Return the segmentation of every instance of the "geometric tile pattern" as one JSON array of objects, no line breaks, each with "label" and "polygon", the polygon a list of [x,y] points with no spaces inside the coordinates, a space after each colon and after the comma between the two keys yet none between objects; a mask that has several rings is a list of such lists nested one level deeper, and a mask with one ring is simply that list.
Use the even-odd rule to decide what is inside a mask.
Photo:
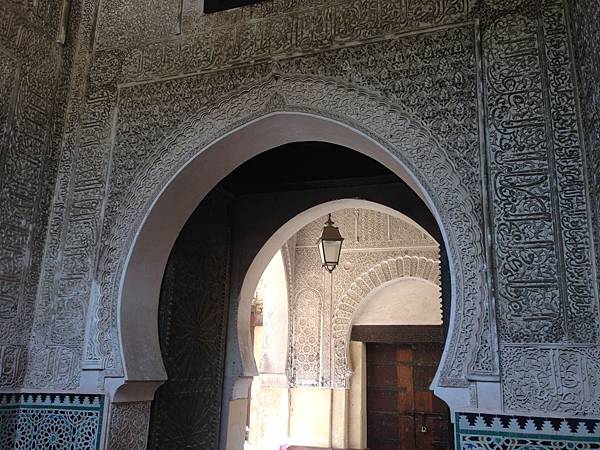
[{"label": "geometric tile pattern", "polygon": [[600,449],[600,420],[592,419],[547,418],[511,415],[479,414],[475,413],[457,413],[456,414],[456,450],[567,450]]},{"label": "geometric tile pattern", "polygon": [[100,395],[29,394],[0,394],[0,449],[36,450],[40,449],[49,450],[91,450],[100,448],[100,435],[102,427],[104,396]]}]

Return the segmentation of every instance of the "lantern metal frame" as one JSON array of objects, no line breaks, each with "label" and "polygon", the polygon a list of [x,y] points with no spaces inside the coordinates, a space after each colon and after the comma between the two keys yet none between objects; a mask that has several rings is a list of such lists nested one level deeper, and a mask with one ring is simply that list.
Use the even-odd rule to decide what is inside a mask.
[{"label": "lantern metal frame", "polygon": [[[334,223],[331,218],[331,214],[328,214],[328,218],[318,241],[318,245],[321,258],[322,266],[331,273],[333,272],[338,265],[340,260],[342,246],[344,239],[341,235],[338,227],[334,226]],[[325,243],[329,243],[334,243],[338,246],[335,260],[327,260],[328,255],[325,249]]]}]

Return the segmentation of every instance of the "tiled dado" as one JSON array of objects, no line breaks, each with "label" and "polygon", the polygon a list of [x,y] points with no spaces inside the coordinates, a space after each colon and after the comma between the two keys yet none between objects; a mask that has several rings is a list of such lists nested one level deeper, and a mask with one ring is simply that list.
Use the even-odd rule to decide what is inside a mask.
[{"label": "tiled dado", "polygon": [[0,394],[0,449],[16,449],[20,450],[41,449],[97,450],[100,446],[100,436],[102,425],[104,399],[102,395],[27,394]]},{"label": "tiled dado", "polygon": [[456,450],[504,450],[508,449],[531,450],[559,450],[600,449],[600,420],[548,418],[511,415],[501,415],[466,413],[456,413]]}]

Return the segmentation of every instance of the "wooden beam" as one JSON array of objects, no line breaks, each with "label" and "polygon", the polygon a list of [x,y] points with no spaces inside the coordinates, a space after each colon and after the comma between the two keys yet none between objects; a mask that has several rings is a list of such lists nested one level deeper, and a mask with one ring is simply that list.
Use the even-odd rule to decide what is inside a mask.
[{"label": "wooden beam", "polygon": [[444,343],[444,338],[443,329],[441,325],[358,325],[352,327],[351,339],[355,341],[371,343]]}]

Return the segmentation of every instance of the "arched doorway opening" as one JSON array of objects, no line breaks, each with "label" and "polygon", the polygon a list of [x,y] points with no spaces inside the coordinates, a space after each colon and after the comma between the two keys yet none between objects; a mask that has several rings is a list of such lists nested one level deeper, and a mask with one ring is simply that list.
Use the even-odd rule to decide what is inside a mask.
[{"label": "arched doorway opening", "polygon": [[[252,383],[247,448],[276,449],[285,444],[293,448],[365,448],[368,438],[373,441],[369,448],[383,448],[375,438],[401,439],[402,448],[413,448],[414,444],[407,441],[407,430],[401,435],[396,424],[384,430],[374,428],[367,433],[369,408],[365,357],[368,353],[363,342],[407,346],[419,344],[430,360],[430,371],[421,374],[420,385],[426,388],[417,394],[421,400],[428,393],[430,402],[434,398],[429,389],[444,343],[442,315],[448,317],[448,308],[442,308],[439,245],[423,228],[405,216],[379,204],[362,200],[329,201],[326,205],[346,239],[339,267],[331,275],[320,267],[316,241],[324,216],[309,222],[287,240],[265,269],[254,295],[250,323],[258,372]],[[403,414],[409,417],[426,418],[429,429],[427,437],[435,435],[436,448],[449,448],[450,420],[447,407],[440,400],[441,410],[421,411],[413,406]],[[421,335],[421,342],[398,340],[398,331],[405,331],[410,328],[410,336]],[[281,319],[274,323],[272,318],[289,312],[289,329],[281,328]],[[288,352],[277,351],[273,343],[289,342]],[[400,386],[395,378],[388,389],[397,394]],[[351,339],[350,330],[356,331],[356,324],[362,330],[357,339]],[[272,370],[277,355],[282,356],[278,370]],[[415,439],[417,422],[413,420],[411,439]],[[432,421],[435,415],[443,427],[434,427]],[[388,360],[384,369],[391,367]]]},{"label": "arched doorway opening", "polygon": [[[343,146],[368,156],[387,167],[409,187],[406,193],[420,199],[428,206],[424,209],[439,226],[450,261],[448,275],[454,280],[452,293],[457,318],[449,321],[452,345],[447,347],[438,384],[440,393],[450,392],[455,406],[470,405],[467,374],[472,363],[471,358],[465,357],[463,346],[478,346],[477,333],[473,334],[482,306],[472,310],[464,323],[462,316],[465,289],[474,290],[481,277],[463,269],[465,262],[480,259],[480,231],[473,205],[466,193],[462,194],[460,178],[445,158],[444,154],[423,130],[412,132],[394,152],[363,132],[339,122],[303,112],[270,113],[241,126],[197,153],[163,182],[149,204],[143,221],[130,238],[132,243],[125,261],[119,285],[119,328],[125,378],[112,384],[112,401],[117,402],[151,399],[154,391],[166,378],[156,325],[158,313],[158,301],[163,272],[173,244],[195,207],[221,179],[241,164],[266,149],[296,141],[328,142]],[[236,367],[224,381],[223,392],[235,401],[248,394],[241,380],[254,374],[253,363],[248,364],[249,342],[240,334],[232,333],[238,314],[229,312],[227,350],[227,367]],[[254,230],[252,247],[241,258],[230,258],[241,267],[248,267],[264,242],[285,222],[312,205],[305,203],[300,205],[283,204],[278,209],[270,209],[279,215],[267,231]],[[365,197],[402,210],[401,198],[388,191],[378,189]],[[416,160],[415,150],[428,148],[432,149],[427,158],[440,170],[427,173],[421,171],[422,162]],[[239,291],[242,276],[237,280],[231,279],[229,297],[239,301],[240,312],[245,306]],[[451,220],[455,215],[462,225],[458,235],[452,231]],[[430,184],[439,184],[443,177],[447,189],[426,188]],[[316,204],[329,198],[316,196],[310,199]],[[448,196],[457,197],[467,201],[450,201]],[[355,197],[351,192],[341,197]],[[470,281],[466,285],[463,280],[466,275]],[[404,126],[412,127],[409,120]],[[485,296],[485,286],[480,290]]]}]

